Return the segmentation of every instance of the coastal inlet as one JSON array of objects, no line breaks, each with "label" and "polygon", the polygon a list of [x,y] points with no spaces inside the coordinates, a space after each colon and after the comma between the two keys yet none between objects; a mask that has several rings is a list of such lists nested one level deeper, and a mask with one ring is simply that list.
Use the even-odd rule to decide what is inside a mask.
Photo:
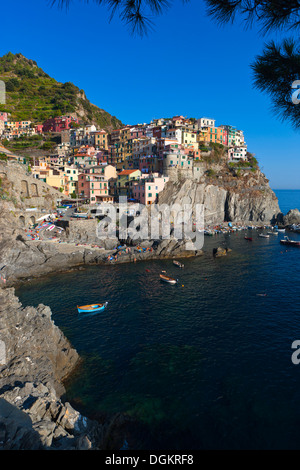
[{"label": "coastal inlet", "polygon": [[[280,241],[285,233],[267,238],[259,237],[257,230],[205,237],[203,257],[184,259],[184,269],[180,269],[170,260],[158,260],[136,263],[96,266],[63,274],[56,274],[24,284],[16,292],[24,306],[42,303],[51,306],[54,321],[62,330],[82,358],[82,363],[66,384],[68,400],[89,417],[98,418],[117,412],[125,413],[135,420],[136,425],[124,430],[120,442],[125,438],[132,449],[183,449],[300,448],[298,425],[300,418],[300,369],[291,362],[291,345],[295,339],[300,339],[299,291],[296,287],[300,281],[298,248],[281,246]],[[107,308],[98,314],[84,316],[78,314],[76,306],[109,301]],[[158,275],[163,271],[179,280],[176,286],[161,282]],[[219,246],[231,249],[224,257],[213,257],[213,249]],[[295,233],[290,237],[300,240],[300,235]],[[244,238],[247,233],[252,239],[251,243]]]}]

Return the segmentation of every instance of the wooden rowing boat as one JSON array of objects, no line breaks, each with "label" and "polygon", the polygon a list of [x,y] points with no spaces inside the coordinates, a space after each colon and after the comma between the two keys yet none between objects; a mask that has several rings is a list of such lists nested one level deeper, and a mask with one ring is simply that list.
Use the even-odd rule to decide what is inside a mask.
[{"label": "wooden rowing boat", "polygon": [[180,268],[184,268],[184,264],[179,262],[180,261],[174,260],[173,259],[173,264],[178,267]]},{"label": "wooden rowing boat", "polygon": [[164,275],[165,274],[160,274],[160,277],[161,281],[171,284],[176,284],[177,282],[177,280],[168,276]]},{"label": "wooden rowing boat", "polygon": [[81,313],[90,313],[103,311],[107,306],[108,304],[108,302],[104,302],[106,303],[94,304],[81,306],[77,306],[78,312]]}]

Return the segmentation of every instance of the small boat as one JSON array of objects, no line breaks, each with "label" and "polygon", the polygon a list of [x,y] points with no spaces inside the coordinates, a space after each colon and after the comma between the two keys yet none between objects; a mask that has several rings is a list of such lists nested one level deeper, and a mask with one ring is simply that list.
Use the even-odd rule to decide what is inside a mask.
[{"label": "small boat", "polygon": [[258,236],[262,238],[269,238],[269,235],[265,234],[259,234]]},{"label": "small boat", "polygon": [[294,246],[300,247],[300,241],[290,240],[286,235],[283,240],[280,240],[280,243],[285,245]]},{"label": "small boat", "polygon": [[161,274],[160,273],[160,277],[161,281],[166,282],[170,284],[176,284],[177,282],[177,280],[168,276]]},{"label": "small boat", "polygon": [[278,235],[278,232],[272,231],[274,232],[267,232],[267,234],[272,235]]},{"label": "small boat", "polygon": [[90,313],[103,311],[107,306],[108,305],[108,301],[104,303],[98,304],[94,304],[81,306],[77,306],[78,312],[79,313]]},{"label": "small boat", "polygon": [[247,240],[252,241],[252,237],[249,237],[245,236],[244,239]]},{"label": "small boat", "polygon": [[285,232],[285,229],[277,229],[277,232]]},{"label": "small boat", "polygon": [[173,260],[173,264],[178,267],[180,268],[184,268],[184,264],[179,262],[180,261]]}]

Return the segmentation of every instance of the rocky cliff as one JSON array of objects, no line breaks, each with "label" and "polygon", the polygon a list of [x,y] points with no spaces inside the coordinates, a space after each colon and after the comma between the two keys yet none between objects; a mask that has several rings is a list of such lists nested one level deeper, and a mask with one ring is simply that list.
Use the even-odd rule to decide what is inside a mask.
[{"label": "rocky cliff", "polygon": [[0,449],[85,449],[102,447],[105,434],[104,427],[83,417],[79,412],[75,411],[69,403],[64,403],[60,398],[64,391],[61,380],[68,375],[74,367],[79,359],[77,353],[71,346],[60,330],[56,327],[51,319],[51,312],[49,307],[40,304],[37,308],[29,307],[23,308],[14,294],[14,288],[4,290],[0,288]]},{"label": "rocky cliff", "polygon": [[275,220],[280,212],[277,197],[271,189],[268,180],[258,167],[252,169],[246,168],[229,168],[226,162],[215,164],[209,164],[202,162],[197,165],[198,171],[189,172],[169,169],[170,180],[159,198],[159,204],[204,204],[204,211],[205,225],[215,225],[225,222],[263,224],[268,224]]}]

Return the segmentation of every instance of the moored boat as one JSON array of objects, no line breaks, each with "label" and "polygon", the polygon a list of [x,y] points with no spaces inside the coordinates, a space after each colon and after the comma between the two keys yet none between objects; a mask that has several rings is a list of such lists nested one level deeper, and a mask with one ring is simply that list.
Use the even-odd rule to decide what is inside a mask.
[{"label": "moored boat", "polygon": [[285,239],[280,240],[280,243],[285,245],[294,246],[300,247],[300,241],[297,241],[289,239],[286,235],[284,238]]},{"label": "moored boat", "polygon": [[178,267],[180,268],[184,268],[184,264],[179,262],[180,261],[174,260],[173,259],[173,264]]},{"label": "moored boat", "polygon": [[94,304],[81,306],[77,306],[78,312],[79,313],[90,313],[103,311],[107,306],[108,305],[108,301],[104,303]]},{"label": "moored boat", "polygon": [[252,237],[249,237],[245,236],[244,239],[250,241],[252,241]]},{"label": "moored boat", "polygon": [[168,276],[164,275],[165,274],[160,274],[160,277],[161,281],[171,284],[176,284],[177,282],[177,280]]},{"label": "moored boat", "polygon": [[269,238],[269,235],[265,234],[262,234],[262,233],[258,235],[259,237],[264,238]]}]

